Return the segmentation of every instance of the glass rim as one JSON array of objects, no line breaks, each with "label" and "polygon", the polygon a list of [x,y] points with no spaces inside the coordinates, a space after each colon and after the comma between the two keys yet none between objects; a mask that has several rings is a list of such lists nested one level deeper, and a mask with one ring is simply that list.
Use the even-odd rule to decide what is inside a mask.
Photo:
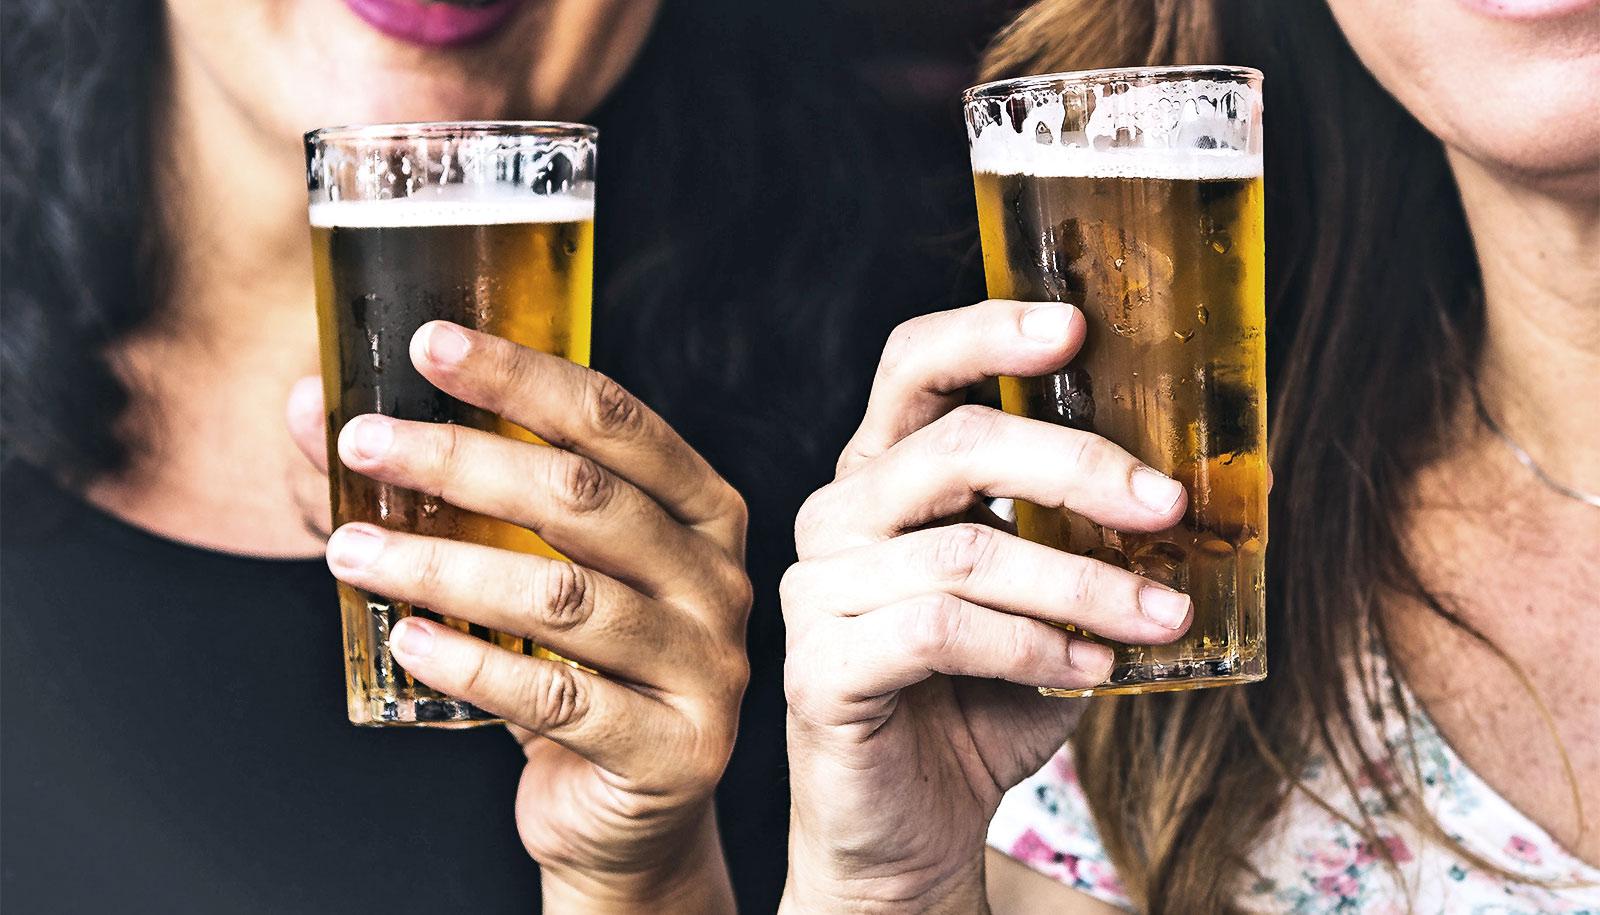
[{"label": "glass rim", "polygon": [[961,96],[964,103],[1008,97],[1022,91],[1033,89],[1061,87],[1072,85],[1097,84],[1115,81],[1154,82],[1171,82],[1188,79],[1221,78],[1243,82],[1260,81],[1265,77],[1260,70],[1251,67],[1231,65],[1170,65],[1092,69],[1021,76],[987,82],[966,89]]},{"label": "glass rim", "polygon": [[319,144],[352,140],[385,140],[398,141],[447,137],[544,137],[552,139],[576,139],[597,140],[599,131],[592,125],[576,122],[522,120],[454,120],[335,125],[314,129],[303,134],[307,144]]}]

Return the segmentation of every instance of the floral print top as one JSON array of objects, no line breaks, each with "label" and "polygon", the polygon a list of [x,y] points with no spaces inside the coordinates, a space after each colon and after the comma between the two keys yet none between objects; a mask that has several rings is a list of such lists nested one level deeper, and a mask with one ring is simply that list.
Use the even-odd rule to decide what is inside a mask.
[{"label": "floral print top", "polygon": [[[1354,797],[1326,757],[1312,759],[1303,777],[1307,787],[1341,813],[1359,822],[1362,811],[1369,815],[1400,870],[1399,878],[1355,828],[1327,812],[1303,792],[1295,791],[1251,858],[1256,872],[1239,891],[1238,902],[1245,910],[1267,913],[1361,913],[1443,915],[1600,915],[1600,869],[1575,858],[1464,765],[1414,699],[1406,694],[1405,715],[1391,699],[1356,705],[1368,709],[1369,739],[1385,741],[1407,770],[1405,778],[1421,777],[1420,794],[1434,819],[1448,835],[1486,860],[1539,883],[1510,882],[1474,865],[1386,807],[1378,786],[1402,777],[1391,771],[1369,772],[1358,778]],[[1100,843],[1069,753],[1064,748],[1040,771],[1006,794],[989,828],[989,844],[1045,875],[1131,912],[1132,905]],[[1388,697],[1405,687],[1391,677],[1380,653],[1368,656],[1378,695]]]}]

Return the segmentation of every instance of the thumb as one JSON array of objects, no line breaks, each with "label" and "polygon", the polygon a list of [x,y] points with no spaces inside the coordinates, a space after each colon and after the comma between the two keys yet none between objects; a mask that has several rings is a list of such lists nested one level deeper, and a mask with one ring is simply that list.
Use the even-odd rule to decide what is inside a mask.
[{"label": "thumb", "polygon": [[321,381],[317,376],[307,376],[296,382],[290,390],[287,403],[286,418],[289,431],[296,444],[308,460],[324,474],[328,471],[326,440],[326,421]]}]

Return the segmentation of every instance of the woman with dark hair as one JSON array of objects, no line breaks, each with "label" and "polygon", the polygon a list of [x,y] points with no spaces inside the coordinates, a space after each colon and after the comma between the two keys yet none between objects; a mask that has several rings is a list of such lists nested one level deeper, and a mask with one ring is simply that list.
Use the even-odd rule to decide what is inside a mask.
[{"label": "woman with dark hair", "polygon": [[[4,7],[4,790],[5,900],[15,906],[58,911],[526,911],[538,896],[529,853],[542,864],[544,904],[558,909],[680,911],[771,910],[783,882],[786,820],[776,613],[755,614],[746,686],[743,490],[754,493],[752,569],[765,594],[789,560],[788,521],[807,490],[825,477],[853,386],[808,372],[819,363],[839,364],[876,332],[838,333],[839,319],[871,295],[870,266],[910,308],[918,294],[904,257],[877,244],[899,203],[885,196],[868,103],[837,64],[825,17],[785,4],[635,2],[631,0],[254,2],[31,0]],[[639,543],[629,564],[579,567],[592,581],[668,581],[631,616],[592,612],[589,626],[540,617],[539,560],[503,553],[478,570],[458,545],[391,535],[368,569],[341,533],[325,565],[326,482],[283,430],[284,398],[317,364],[300,133],[329,123],[510,117],[593,119],[602,129],[595,361],[641,400],[591,374],[486,337],[470,337],[465,360],[418,367],[451,373],[478,398],[542,416],[644,513],[563,514],[559,487],[525,479],[527,511],[549,513],[547,535],[574,555],[600,541]],[[406,625],[432,652],[406,658],[412,673],[519,723],[522,753],[496,729],[447,735],[351,728],[340,711],[338,614],[328,564],[343,578],[395,595],[430,586],[455,592],[455,616],[492,615],[572,657],[604,659],[642,686],[634,691],[570,668],[501,653],[442,628]],[[423,471],[437,427],[399,423],[389,460],[363,470],[392,479]],[[315,386],[299,385],[289,411],[296,439],[316,458],[323,433]],[[450,485],[480,492],[522,454],[510,442]],[[608,393],[635,424],[585,425],[584,393]],[[552,385],[535,395],[490,370],[499,355]],[[431,583],[413,577],[428,555],[440,559]],[[726,763],[716,819],[710,801]]]},{"label": "woman with dark hair", "polygon": [[1253,66],[1266,73],[1268,306],[1274,533],[1267,577],[1271,676],[1251,687],[1077,701],[1041,697],[1032,686],[1092,686],[1109,673],[1109,652],[1042,621],[1077,622],[1139,643],[1169,641],[1181,632],[1144,617],[1129,573],[1083,557],[1045,553],[994,527],[942,523],[987,493],[1067,506],[1124,530],[1161,530],[1184,513],[1174,481],[1164,493],[1128,454],[1096,436],[960,405],[960,390],[988,375],[1050,373],[1068,361],[1085,335],[1085,316],[1068,306],[996,301],[912,320],[890,338],[863,424],[844,451],[837,480],[811,498],[796,524],[801,561],[784,579],[793,818],[787,912],[1091,912],[1117,907],[1154,913],[1374,911],[1548,913],[1600,911],[1600,685],[1594,674],[1600,608],[1600,246],[1600,5],[1591,0],[1329,0],[1326,6],[1265,0],[1043,0],[1024,13],[989,49],[987,76],[1208,61]]}]

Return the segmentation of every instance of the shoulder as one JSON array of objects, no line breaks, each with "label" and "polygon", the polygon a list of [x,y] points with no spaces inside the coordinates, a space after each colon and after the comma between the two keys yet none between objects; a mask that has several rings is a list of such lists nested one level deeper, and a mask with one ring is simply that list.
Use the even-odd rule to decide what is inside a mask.
[{"label": "shoulder", "polygon": [[989,827],[988,842],[991,847],[1046,877],[1120,908],[1131,910],[1133,906],[1101,842],[1088,802],[1077,779],[1069,748],[1064,747],[1045,767],[1006,793]]}]

